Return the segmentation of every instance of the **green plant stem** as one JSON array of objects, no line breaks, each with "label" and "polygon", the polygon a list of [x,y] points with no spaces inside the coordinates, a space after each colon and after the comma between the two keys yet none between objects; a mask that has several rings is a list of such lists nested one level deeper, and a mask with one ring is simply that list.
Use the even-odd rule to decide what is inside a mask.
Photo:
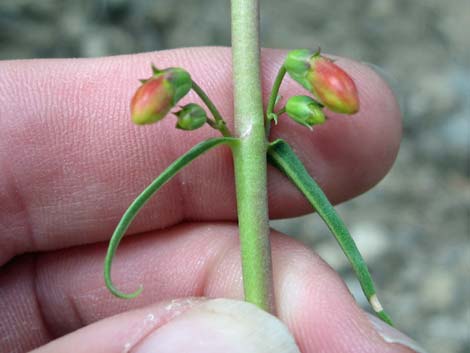
[{"label": "green plant stem", "polygon": [[245,300],[252,303],[269,312],[273,312],[274,306],[271,257],[269,237],[268,203],[267,192],[267,163],[266,159],[267,145],[264,128],[264,120],[260,74],[259,19],[259,5],[258,0],[231,0],[232,33],[232,56],[234,91],[235,128],[240,140],[238,145],[232,148],[234,159],[242,265]]},{"label": "green plant stem", "polygon": [[192,81],[192,88],[195,92],[201,99],[207,107],[215,119],[215,123],[211,120],[208,122],[210,126],[220,131],[224,137],[229,137],[233,136],[226,124],[220,113],[213,103],[211,99],[207,95],[205,92],[196,82]]},{"label": "green plant stem", "polygon": [[302,163],[286,142],[282,140],[277,140],[270,144],[268,151],[268,158],[271,164],[287,175],[297,188],[301,191],[324,221],[336,239],[351,265],[356,274],[362,289],[373,309],[382,320],[392,325],[392,321],[388,314],[384,311],[378,299],[372,278],[365,262],[347,228],[319,186],[308,173]]},{"label": "green plant stem", "polygon": [[119,244],[133,220],[141,209],[158,190],[175,175],[182,169],[200,155],[217,146],[223,144],[228,144],[232,147],[237,145],[237,139],[233,138],[222,137],[220,138],[214,138],[206,140],[198,144],[176,160],[155,179],[131,204],[122,217],[113,234],[109,244],[105,260],[104,269],[104,277],[107,288],[116,296],[125,299],[130,299],[139,295],[142,290],[142,286],[132,293],[128,294],[119,291],[113,284],[111,278],[111,267],[114,256]]},{"label": "green plant stem", "polygon": [[[266,112],[266,120],[265,133],[267,138],[269,138],[270,128],[271,124],[271,120],[276,120],[277,123],[277,117],[279,113],[274,113],[274,109],[275,107],[278,95],[279,89],[286,72],[284,65],[282,65],[279,70],[275,79],[271,92]],[[275,117],[273,119],[273,113]]]}]

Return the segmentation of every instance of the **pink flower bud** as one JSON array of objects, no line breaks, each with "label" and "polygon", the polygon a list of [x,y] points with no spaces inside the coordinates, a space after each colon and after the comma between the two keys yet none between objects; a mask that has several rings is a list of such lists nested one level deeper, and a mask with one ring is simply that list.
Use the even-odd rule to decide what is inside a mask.
[{"label": "pink flower bud", "polygon": [[300,49],[289,52],[284,64],[287,72],[291,77],[315,95],[321,103],[332,111],[345,114],[353,114],[359,112],[359,101],[357,89],[354,82],[350,76],[330,59],[321,56],[319,51],[315,52],[305,49]]},{"label": "pink flower bud", "polygon": [[148,124],[156,122],[162,119],[170,110],[173,106],[172,102],[173,90],[169,84],[166,81],[164,76],[160,76],[158,77],[149,79],[139,87],[132,99],[131,104],[131,116],[134,123],[139,125],[144,124]]},{"label": "pink flower bud", "polygon": [[326,107],[335,112],[346,114],[356,114],[359,110],[359,101],[357,89],[355,84],[351,77],[331,60],[320,55],[312,57],[311,64],[311,70],[307,76],[312,85],[313,92]]},{"label": "pink flower bud", "polygon": [[131,115],[133,122],[139,125],[155,123],[165,117],[171,109],[192,87],[192,82],[188,73],[182,69],[176,68],[171,68],[161,71],[157,69],[153,68],[155,75],[147,80],[142,80],[142,85],[138,88],[131,101]]}]

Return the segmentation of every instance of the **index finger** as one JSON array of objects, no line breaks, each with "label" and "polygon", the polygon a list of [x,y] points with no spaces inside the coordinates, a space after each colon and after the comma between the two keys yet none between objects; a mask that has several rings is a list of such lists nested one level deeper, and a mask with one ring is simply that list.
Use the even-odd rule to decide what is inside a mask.
[{"label": "index finger", "polygon": [[[232,121],[232,98],[230,50],[226,48],[193,48],[135,55],[93,59],[38,60],[4,62],[0,64],[0,127],[2,134],[0,145],[0,265],[19,252],[53,249],[108,239],[122,213],[137,194],[175,159],[196,143],[215,134],[208,128],[189,133],[174,129],[174,120],[170,117],[155,125],[144,128],[130,124],[128,109],[129,101],[138,84],[137,78],[148,78],[150,61],[160,67],[179,66],[186,68],[200,85],[204,87],[230,125]],[[284,119],[273,130],[273,137],[281,136],[291,143],[311,173],[319,182],[333,201],[337,202],[358,194],[374,185],[389,169],[396,155],[400,134],[399,110],[392,94],[383,81],[367,67],[341,58],[338,62],[354,77],[360,93],[362,111],[355,117],[335,116],[313,133]],[[231,156],[227,149],[222,148],[211,152],[189,166],[173,181],[164,187],[142,212],[129,232],[136,233],[165,227],[187,220],[236,220],[236,206]],[[282,176],[270,171],[270,217],[297,216],[311,209],[297,191]],[[266,49],[263,53],[263,77],[265,98],[286,52]],[[299,86],[288,80],[280,89],[283,96],[305,93]],[[184,101],[198,101],[191,93]]]}]

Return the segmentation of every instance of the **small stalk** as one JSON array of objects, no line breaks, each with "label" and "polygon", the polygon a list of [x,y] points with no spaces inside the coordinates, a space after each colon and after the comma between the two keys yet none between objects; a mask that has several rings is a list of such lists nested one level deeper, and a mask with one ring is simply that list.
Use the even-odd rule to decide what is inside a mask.
[{"label": "small stalk", "polygon": [[275,113],[278,117],[286,112],[286,108],[284,105],[284,107],[280,109],[276,112]]},{"label": "small stalk", "polygon": [[286,73],[286,70],[283,64],[278,71],[277,75],[273,84],[273,85],[267,108],[267,116],[271,113],[273,113],[277,99],[279,90],[280,87],[283,79]]},{"label": "small stalk", "polygon": [[201,99],[214,117],[214,121],[208,120],[209,125],[214,128],[220,131],[224,137],[232,137],[232,134],[226,125],[225,121],[216,107],[211,100],[204,91],[196,82],[192,81],[192,88],[195,92]]},{"label": "small stalk", "polygon": [[272,87],[271,94],[268,103],[266,113],[266,123],[265,130],[266,138],[269,139],[270,130],[271,124],[272,119],[277,123],[278,116],[282,114],[285,110],[281,112],[274,113],[275,106],[278,99],[278,95],[281,84],[286,73],[287,72],[283,64],[279,70]]},{"label": "small stalk", "polygon": [[267,145],[264,128],[264,119],[260,73],[259,18],[259,0],[231,0],[232,26],[232,50],[234,93],[235,125],[236,132],[240,139],[239,144],[232,148],[234,159],[242,266],[245,300],[252,303],[269,312],[273,312],[274,308],[271,256],[269,237],[269,229],[267,187],[267,163],[266,159]]}]

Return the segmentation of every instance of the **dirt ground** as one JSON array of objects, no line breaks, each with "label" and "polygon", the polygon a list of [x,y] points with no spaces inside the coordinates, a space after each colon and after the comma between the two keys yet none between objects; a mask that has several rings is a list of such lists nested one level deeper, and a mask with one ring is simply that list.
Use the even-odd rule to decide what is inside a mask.
[{"label": "dirt ground", "polygon": [[[373,271],[383,303],[389,310],[400,328],[418,341],[430,352],[470,353],[470,181],[469,177],[470,135],[470,0],[357,0],[351,1],[329,0],[270,0],[262,3],[262,37],[264,47],[297,48],[322,46],[323,51],[370,63],[390,82],[400,103],[404,118],[404,133],[402,146],[396,163],[388,176],[370,192],[337,208],[345,219]],[[95,0],[1,0],[0,5],[0,59],[51,57],[91,57],[199,45],[230,45],[228,1],[192,0]],[[272,222],[274,227],[297,237],[320,253],[343,277],[361,305],[366,306],[358,285],[345,259],[317,216],[310,215],[295,219]]]}]

